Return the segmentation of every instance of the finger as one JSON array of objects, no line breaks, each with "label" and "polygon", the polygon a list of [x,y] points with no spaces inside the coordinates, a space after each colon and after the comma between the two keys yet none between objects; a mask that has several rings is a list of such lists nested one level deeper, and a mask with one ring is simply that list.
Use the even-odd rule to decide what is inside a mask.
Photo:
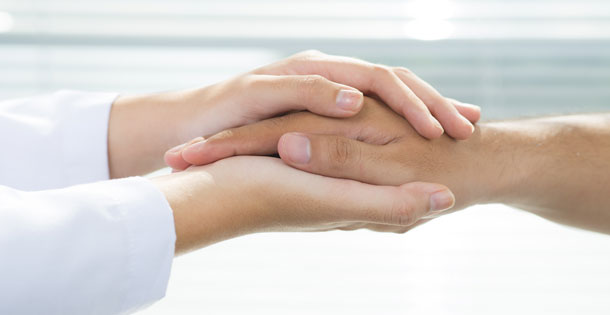
[{"label": "finger", "polygon": [[391,182],[395,177],[391,173],[400,167],[391,159],[385,159],[385,150],[382,150],[382,146],[374,145],[336,135],[322,135],[299,133],[287,133],[280,138],[278,145],[278,152],[283,161],[289,165],[308,172],[326,176],[351,179],[374,184],[392,184],[397,185],[405,182]]},{"label": "finger", "polygon": [[424,103],[411,90],[390,68],[374,64],[353,58],[327,55],[317,52],[306,52],[291,57],[288,62],[274,64],[258,69],[253,73],[262,73],[280,75],[291,73],[306,74],[318,74],[332,81],[348,85],[366,93],[372,93],[378,96],[394,110],[406,118],[421,135],[427,138],[439,138],[444,131],[442,126],[432,115]]},{"label": "finger", "polygon": [[[421,218],[434,213],[438,213],[451,208],[455,202],[455,197],[447,187],[438,184],[418,182],[410,183],[398,186],[378,186],[349,180],[317,177],[323,181],[313,182],[304,189],[316,192],[306,192],[310,199],[322,201],[317,212],[327,216],[336,216],[327,219],[343,222],[366,222],[376,224],[403,226],[410,226],[416,223]],[[308,204],[305,200],[302,204]],[[331,208],[335,211],[327,211]]]},{"label": "finger", "polygon": [[268,117],[293,110],[305,110],[325,116],[334,117],[348,117],[354,115],[361,109],[364,97],[362,93],[356,89],[345,85],[333,82],[319,75],[254,75],[249,77],[248,90],[248,98],[255,104],[252,109],[255,117]]},{"label": "finger", "polygon": [[453,104],[460,114],[469,120],[473,124],[479,121],[481,117],[481,109],[479,106],[471,104],[461,102],[454,99],[448,98],[449,101]]},{"label": "finger", "polygon": [[435,89],[429,84],[407,69],[403,68],[394,68],[394,71],[403,82],[412,89],[415,94],[424,102],[430,111],[441,123],[448,135],[456,139],[466,139],[471,136],[474,130],[472,123],[461,114],[454,105],[454,104],[444,97]]},{"label": "finger", "polygon": [[[433,115],[424,102],[412,91],[410,87],[404,84],[399,77],[385,67],[381,67],[380,70],[376,70],[376,75],[377,79],[371,83],[373,88],[377,91],[379,91],[384,95],[388,95],[383,100],[395,111],[402,114],[418,133],[427,138],[431,139],[440,137],[443,133],[444,129],[439,122]],[[395,91],[388,91],[389,88],[393,88]],[[400,94],[395,92],[400,90]]]},{"label": "finger", "polygon": [[180,171],[185,169],[192,165],[186,161],[182,157],[182,150],[188,146],[193,144],[204,140],[204,137],[198,137],[186,143],[177,146],[169,150],[165,153],[164,158],[165,163],[175,171]]},{"label": "finger", "polygon": [[431,220],[427,218],[429,216],[425,216],[416,221],[417,222],[409,226],[405,226],[385,224],[370,224],[372,223],[353,224],[345,227],[339,228],[340,230],[349,231],[360,229],[366,229],[378,232],[382,232],[397,233],[402,234],[408,232],[421,225]]},{"label": "finger", "polygon": [[181,159],[190,165],[205,165],[224,158],[236,155],[269,155],[277,153],[277,147],[279,139],[284,133],[296,131],[339,134],[352,137],[357,130],[349,127],[349,122],[344,120],[338,120],[303,112],[270,119],[244,126],[227,130],[206,138],[205,140],[186,147],[181,152]]},{"label": "finger", "polygon": [[[335,187],[326,187],[328,201],[332,201],[328,208],[341,204],[344,210],[353,211],[352,220],[377,224],[401,226],[411,226],[417,223],[419,219],[428,215],[445,211],[454,206],[455,198],[452,193],[447,187],[437,184],[417,182],[405,184],[397,187],[393,186],[376,186],[353,181],[350,181]],[[349,219],[349,215],[344,216]]]},{"label": "finger", "polygon": [[[415,223],[407,227],[399,227],[398,229],[391,231],[395,233],[400,233],[402,234],[411,231],[416,228],[428,222],[433,219],[429,219],[428,216],[424,216],[421,218]],[[441,213],[446,211],[447,210],[443,210],[439,211],[432,212],[436,215],[440,215],[440,214]],[[437,214],[435,213],[439,213],[439,214]]]}]

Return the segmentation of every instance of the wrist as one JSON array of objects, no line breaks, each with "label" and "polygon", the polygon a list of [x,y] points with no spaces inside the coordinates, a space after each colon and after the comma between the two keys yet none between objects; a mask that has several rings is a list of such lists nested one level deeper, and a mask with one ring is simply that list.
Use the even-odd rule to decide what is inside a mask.
[{"label": "wrist", "polygon": [[213,182],[203,178],[195,178],[197,174],[181,172],[165,176],[157,177],[151,180],[156,187],[163,193],[172,210],[176,235],[175,254],[179,255],[216,243],[228,238],[225,224],[226,220],[220,220],[218,214],[224,212],[219,209],[222,205],[216,196],[210,193],[213,188]]},{"label": "wrist", "polygon": [[472,181],[472,198],[475,204],[500,203],[508,203],[521,194],[521,190],[535,166],[528,158],[529,154],[522,144],[533,142],[529,140],[530,136],[528,131],[510,122],[491,122],[479,124],[476,129],[475,133],[466,148],[471,156],[472,166],[470,170]]},{"label": "wrist", "polygon": [[154,178],[151,180],[165,196],[173,212],[176,235],[176,255],[181,254],[214,244],[225,240],[260,231],[265,222],[259,222],[264,217],[259,210],[261,203],[257,199],[261,194],[251,193],[254,189],[247,183],[243,185],[238,182],[241,177],[232,176],[233,172],[224,168],[231,166],[218,163],[208,166],[193,167],[188,170]]},{"label": "wrist", "polygon": [[182,91],[143,95],[123,95],[118,97],[112,106],[109,122],[108,139],[108,149],[110,173],[112,178],[142,175],[164,166],[162,157],[165,151],[174,146],[191,139],[201,134],[197,132],[198,119],[202,110],[201,90],[187,90]]}]

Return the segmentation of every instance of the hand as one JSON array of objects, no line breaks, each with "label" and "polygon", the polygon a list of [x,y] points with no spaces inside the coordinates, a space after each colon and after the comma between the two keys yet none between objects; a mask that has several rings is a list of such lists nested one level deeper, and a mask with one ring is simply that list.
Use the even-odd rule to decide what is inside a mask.
[{"label": "hand", "polygon": [[405,68],[394,68],[345,57],[327,55],[314,51],[307,51],[206,88],[204,93],[200,93],[199,98],[208,109],[205,122],[201,122],[200,126],[210,126],[204,131],[199,130],[199,135],[212,134],[229,128],[248,124],[294,110],[306,110],[320,115],[332,117],[347,117],[355,115],[361,108],[363,96],[360,91],[378,96],[399,114],[404,116],[422,136],[429,138],[439,138],[444,132],[439,120],[446,129],[449,135],[456,139],[467,139],[474,130],[473,124],[480,119],[480,107],[462,103],[442,97],[435,89]]},{"label": "hand", "polygon": [[[463,104],[446,99],[426,83],[404,68],[392,68],[349,58],[325,55],[317,52],[305,52],[212,86],[190,90],[139,96],[121,96],[114,102],[110,116],[108,141],[110,174],[113,178],[144,174],[161,167],[163,152],[170,148],[200,135],[208,135],[230,128],[240,126],[295,110],[305,110],[329,117],[349,117],[360,111],[363,95],[357,89],[379,96],[398,112],[404,115],[422,135],[431,138],[439,137],[444,131],[434,116],[442,123],[448,134],[457,139],[464,139],[472,135],[473,125],[480,118],[480,109],[475,106]],[[180,147],[170,150],[166,157],[166,162],[171,165]]]},{"label": "hand", "polygon": [[[356,89],[330,81],[318,76],[307,76],[287,75],[283,76],[246,74],[205,88],[140,96],[121,96],[113,104],[109,122],[109,133],[108,140],[110,173],[112,178],[140,175],[162,167],[163,163],[163,153],[169,148],[199,135],[215,133],[225,129],[247,124],[293,110],[306,110],[323,115],[335,117],[348,117],[358,112],[362,104],[363,94]],[[180,149],[181,145],[169,150],[168,156]]]},{"label": "hand", "polygon": [[493,195],[490,190],[501,183],[492,183],[498,168],[491,167],[495,161],[485,155],[477,156],[477,137],[464,141],[457,141],[446,136],[433,140],[423,139],[406,121],[382,104],[366,97],[362,110],[355,116],[345,119],[328,118],[305,112],[296,113],[263,121],[248,126],[227,130],[185,147],[179,156],[185,160],[184,164],[202,165],[233,155],[269,155],[279,153],[283,161],[289,165],[305,171],[334,177],[347,178],[374,184],[397,185],[414,181],[438,182],[447,185],[456,195],[456,210],[483,201],[482,197]]},{"label": "hand", "polygon": [[381,231],[400,231],[408,228],[420,217],[437,213],[452,206],[455,198],[445,186],[425,183],[413,183],[397,186],[377,186],[344,179],[330,178],[299,171],[286,165],[280,159],[269,157],[231,157],[206,166],[192,167],[186,171],[151,179],[165,195],[173,210],[177,237],[176,250],[179,254],[227,239],[250,233],[273,231],[323,231],[336,229],[349,230],[363,227]]},{"label": "hand", "polygon": [[406,118],[422,136],[432,139],[440,137],[443,133],[443,127],[452,138],[459,139],[466,139],[473,133],[473,124],[480,119],[480,109],[476,106],[462,103],[442,97],[434,88],[407,69],[402,67],[391,67],[371,63],[353,58],[329,55],[316,51],[306,51],[283,60],[253,71],[256,74],[287,75],[293,74],[304,75],[316,74],[326,78],[332,81],[348,85],[358,89],[366,94],[376,95],[398,113]]},{"label": "hand", "polygon": [[[458,141],[445,137],[433,140],[424,140],[402,119],[376,101],[365,99],[362,111],[350,119],[335,119],[320,117],[310,113],[298,113],[219,133],[184,149],[180,156],[195,164],[207,163],[226,156],[247,154],[262,155],[279,153],[286,164],[305,171],[337,177],[355,179],[366,182],[389,185],[419,180],[446,184],[456,195],[456,210],[477,203],[503,203],[526,210],[545,218],[559,223],[610,234],[610,196],[607,192],[610,178],[610,114],[591,114],[484,123],[478,125],[473,136],[469,140]],[[429,217],[416,222],[413,226],[426,221]]]}]

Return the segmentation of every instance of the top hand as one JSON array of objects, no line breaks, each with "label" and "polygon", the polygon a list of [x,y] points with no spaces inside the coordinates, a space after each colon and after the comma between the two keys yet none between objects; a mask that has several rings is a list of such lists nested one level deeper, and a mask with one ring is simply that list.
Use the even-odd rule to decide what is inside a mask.
[{"label": "top hand", "polygon": [[390,67],[371,63],[353,58],[327,55],[317,51],[306,51],[270,65],[254,70],[253,74],[292,75],[319,75],[331,81],[351,86],[367,94],[377,95],[396,112],[407,119],[422,136],[432,139],[440,137],[443,133],[443,127],[452,138],[459,139],[466,139],[471,135],[474,129],[473,124],[480,118],[480,109],[475,106],[458,102],[442,97],[434,88],[407,69],[402,67]]},{"label": "top hand", "polygon": [[[383,100],[395,111],[408,120],[418,133],[427,138],[439,138],[444,132],[438,121],[440,121],[450,136],[456,139],[467,139],[474,130],[473,124],[480,119],[480,108],[442,97],[435,89],[405,68],[395,68],[374,64],[351,58],[327,55],[313,51],[307,51],[255,70],[235,78],[192,93],[181,93],[203,105],[184,112],[194,119],[194,123],[188,123],[188,117],[183,118],[187,123],[177,124],[176,129],[187,129],[181,133],[182,142],[197,136],[213,134],[226,129],[244,125],[293,110],[306,110],[320,115],[332,117],[349,117],[356,114],[362,106],[362,94],[356,89],[379,96]],[[184,169],[189,166],[178,156],[183,144],[167,152],[165,162],[176,169]]]},{"label": "top hand", "polygon": [[[120,96],[113,105],[109,125],[109,159],[110,171],[112,178],[143,174],[163,166],[162,155],[167,149],[198,136],[213,134],[226,129],[251,123],[294,110],[305,110],[328,117],[351,117],[361,109],[363,96],[359,90],[376,95],[411,123],[419,133],[428,138],[437,138],[444,132],[438,120],[454,139],[466,139],[472,134],[473,125],[480,118],[480,109],[475,106],[463,104],[446,99],[426,83],[404,68],[394,68],[373,64],[356,59],[326,55],[318,52],[304,52],[229,80],[208,87],[182,91],[140,96]],[[181,160],[174,157],[181,148],[176,148],[166,156],[166,163],[173,165]],[[189,165],[179,165],[175,168],[183,169]]]}]

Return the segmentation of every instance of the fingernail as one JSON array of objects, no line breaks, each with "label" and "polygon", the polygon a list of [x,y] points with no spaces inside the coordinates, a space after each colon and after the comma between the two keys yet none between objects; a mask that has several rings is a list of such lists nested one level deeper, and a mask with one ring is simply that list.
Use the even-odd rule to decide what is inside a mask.
[{"label": "fingernail", "polygon": [[445,132],[444,129],[440,123],[436,118],[432,117],[430,119],[433,124],[440,132],[439,136],[443,134]]},{"label": "fingernail", "polygon": [[472,134],[474,131],[474,126],[468,119],[463,116],[458,114],[462,123],[463,124],[468,126],[470,130],[470,134]]},{"label": "fingernail", "polygon": [[475,130],[475,126],[471,123],[469,122],[470,129],[470,133],[471,135],[473,134]]},{"label": "fingernail", "polygon": [[455,101],[461,105],[469,107],[480,110],[482,108],[479,106],[474,104],[461,102],[462,101]]},{"label": "fingernail", "polygon": [[455,198],[453,194],[450,190],[442,190],[432,194],[430,198],[430,212],[439,212],[447,210],[453,207],[455,203]]},{"label": "fingernail", "polygon": [[357,111],[361,104],[363,100],[363,95],[361,92],[352,90],[343,89],[338,92],[336,100],[336,104],[340,109],[350,111]]},{"label": "fingernail", "polygon": [[169,150],[168,149],[168,153],[176,153],[182,150],[186,145],[186,143],[185,143],[178,145],[174,147]]},{"label": "fingernail", "polygon": [[309,162],[311,155],[311,147],[309,139],[305,136],[301,134],[295,133],[290,133],[282,136],[282,145],[284,149],[285,157],[290,161],[297,164],[305,164]]}]

